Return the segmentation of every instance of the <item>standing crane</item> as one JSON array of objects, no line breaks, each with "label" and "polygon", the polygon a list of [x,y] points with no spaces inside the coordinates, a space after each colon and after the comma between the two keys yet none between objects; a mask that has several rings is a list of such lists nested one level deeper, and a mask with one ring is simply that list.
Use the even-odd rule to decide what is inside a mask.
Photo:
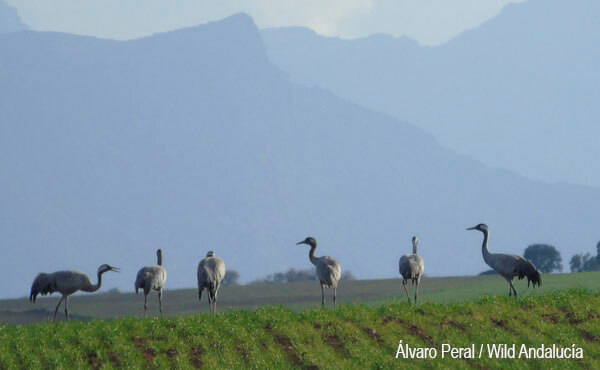
[{"label": "standing crane", "polygon": [[216,313],[217,294],[221,283],[226,273],[225,262],[220,258],[215,256],[214,251],[210,251],[206,254],[206,258],[200,261],[197,269],[198,289],[199,290],[198,297],[200,301],[201,299],[202,292],[205,287],[208,293],[209,312]]},{"label": "standing crane", "polygon": [[494,270],[502,276],[510,284],[509,293],[510,297],[514,291],[514,296],[517,297],[517,292],[512,282],[515,276],[520,280],[527,276],[528,282],[528,288],[530,283],[533,283],[533,288],[536,284],[541,287],[541,274],[533,264],[529,260],[517,255],[499,254],[491,254],[488,249],[489,229],[487,225],[482,224],[477,225],[466,230],[476,230],[480,231],[484,234],[484,238],[482,246],[482,252],[484,261]]},{"label": "standing crane", "polygon": [[413,249],[413,254],[402,256],[399,261],[399,272],[403,278],[402,282],[410,305],[411,302],[406,285],[408,280],[411,279],[414,286],[416,282],[415,293],[415,304],[417,303],[418,291],[420,280],[424,273],[424,261],[422,257],[417,254],[418,238],[414,235],[412,239]]},{"label": "standing crane", "polygon": [[329,256],[315,257],[315,251],[317,247],[317,242],[315,238],[311,237],[307,237],[306,239],[295,244],[298,245],[305,244],[310,246],[309,259],[312,264],[316,266],[316,271],[322,290],[322,305],[324,308],[324,287],[333,288],[334,292],[333,299],[334,309],[336,306],[336,291],[338,283],[341,277],[341,265],[336,259]]},{"label": "standing crane", "polygon": [[138,289],[143,289],[144,293],[144,318],[147,318],[147,296],[152,290],[156,290],[158,292],[159,306],[161,317],[163,316],[162,299],[162,291],[166,283],[167,277],[166,269],[162,266],[163,258],[161,248],[156,251],[157,257],[157,265],[149,265],[140,269],[137,275],[135,283],[135,290],[138,295]]},{"label": "standing crane", "polygon": [[92,284],[89,277],[83,272],[72,270],[59,271],[49,274],[40,272],[33,282],[31,289],[29,300],[34,304],[39,293],[43,296],[57,292],[61,293],[62,297],[55,309],[53,322],[56,322],[57,311],[64,299],[66,321],[69,321],[68,301],[68,297],[77,291],[94,292],[100,289],[102,282],[102,276],[105,272],[110,271],[119,272],[119,268],[111,266],[107,264],[102,264],[97,271],[97,284]]}]

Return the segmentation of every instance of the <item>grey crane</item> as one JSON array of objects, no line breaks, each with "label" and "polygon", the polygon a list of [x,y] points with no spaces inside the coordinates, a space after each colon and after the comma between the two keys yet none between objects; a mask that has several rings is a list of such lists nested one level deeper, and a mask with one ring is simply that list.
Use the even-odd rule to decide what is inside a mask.
[{"label": "grey crane", "polygon": [[69,321],[68,301],[68,297],[77,291],[94,292],[100,289],[102,282],[102,276],[105,272],[110,271],[119,272],[119,268],[111,266],[107,264],[102,264],[97,271],[97,284],[92,284],[89,277],[84,273],[79,271],[73,270],[58,271],[53,273],[39,273],[33,282],[31,289],[29,300],[34,304],[39,293],[43,296],[57,292],[61,293],[62,297],[55,309],[53,322],[55,322],[59,306],[64,301],[66,321]]},{"label": "grey crane", "polygon": [[424,273],[424,261],[422,257],[417,254],[418,238],[414,235],[412,239],[413,249],[413,254],[402,256],[399,261],[399,271],[403,279],[402,282],[410,305],[411,302],[406,285],[408,280],[411,280],[414,286],[416,283],[415,292],[415,304],[417,303],[418,291],[420,280]]},{"label": "grey crane", "polygon": [[315,238],[311,237],[307,237],[306,239],[295,244],[298,245],[305,244],[310,246],[309,258],[310,262],[316,266],[316,272],[321,286],[322,294],[322,305],[323,307],[325,302],[324,293],[324,287],[333,288],[334,292],[333,299],[334,309],[336,306],[336,292],[339,281],[341,277],[341,265],[336,259],[329,256],[315,257],[315,251],[317,247],[317,242]]},{"label": "grey crane", "polygon": [[484,238],[482,246],[482,252],[484,261],[494,270],[502,276],[510,284],[509,293],[510,297],[514,291],[515,298],[517,296],[517,292],[512,282],[515,276],[520,280],[527,276],[528,282],[528,287],[531,282],[534,288],[536,284],[541,287],[541,274],[534,265],[529,260],[517,255],[499,254],[491,254],[488,249],[489,229],[487,225],[482,224],[477,225],[466,230],[476,230],[480,231],[484,234]]},{"label": "grey crane", "polygon": [[144,293],[144,319],[147,315],[147,296],[152,290],[156,290],[158,293],[160,315],[163,317],[162,298],[163,289],[166,283],[167,277],[167,270],[162,266],[163,258],[161,248],[156,251],[157,257],[157,265],[149,265],[142,268],[138,271],[135,283],[135,290],[137,295],[139,289],[143,289]]},{"label": "grey crane", "polygon": [[215,256],[214,251],[210,251],[206,254],[206,258],[200,261],[197,269],[198,289],[199,290],[198,297],[200,301],[201,299],[202,292],[205,287],[208,293],[208,297],[209,309],[212,313],[216,313],[216,307],[218,291],[221,283],[226,273],[225,262],[220,258]]}]

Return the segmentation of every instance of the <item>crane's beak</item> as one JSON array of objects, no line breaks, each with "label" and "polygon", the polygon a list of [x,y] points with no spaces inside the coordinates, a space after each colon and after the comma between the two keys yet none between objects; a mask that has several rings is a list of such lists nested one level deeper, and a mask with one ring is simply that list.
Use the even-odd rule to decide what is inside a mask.
[{"label": "crane's beak", "polygon": [[465,230],[475,230],[476,228],[476,226],[468,228]]},{"label": "crane's beak", "polygon": [[305,241],[301,241],[297,243],[295,244],[297,245],[305,244]]},{"label": "crane's beak", "polygon": [[120,272],[120,268],[116,267],[114,267],[110,266],[110,270],[116,272]]}]

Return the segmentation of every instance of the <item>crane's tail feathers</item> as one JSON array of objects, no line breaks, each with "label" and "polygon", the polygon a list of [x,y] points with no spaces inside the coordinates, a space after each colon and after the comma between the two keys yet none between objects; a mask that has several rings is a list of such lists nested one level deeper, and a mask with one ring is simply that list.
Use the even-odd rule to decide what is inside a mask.
[{"label": "crane's tail feathers", "polygon": [[40,294],[44,296],[49,293],[53,293],[54,292],[52,280],[49,274],[41,273],[36,277],[31,287],[30,295],[29,300],[33,303],[35,303],[37,295]]},{"label": "crane's tail feathers", "polygon": [[540,287],[542,283],[541,275],[539,271],[529,260],[523,259],[519,266],[519,272],[518,279],[520,280],[526,277],[528,281],[528,288],[531,282],[535,289],[536,283]]},{"label": "crane's tail feathers", "polygon": [[338,270],[337,270],[332,266],[327,266],[327,272],[324,277],[323,281],[328,288],[337,288],[338,282],[340,278],[340,274]]}]

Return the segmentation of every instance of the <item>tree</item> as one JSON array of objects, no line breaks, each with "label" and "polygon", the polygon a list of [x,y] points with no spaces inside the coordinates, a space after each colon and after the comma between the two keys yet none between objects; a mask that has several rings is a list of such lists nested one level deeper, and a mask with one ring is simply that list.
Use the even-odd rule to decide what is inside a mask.
[{"label": "tree", "polygon": [[596,259],[598,264],[600,265],[600,240],[597,244],[596,249],[597,247],[597,254]]},{"label": "tree", "polygon": [[572,257],[570,263],[572,272],[596,271],[600,270],[600,262],[599,264],[597,256],[595,257],[589,253],[584,254],[577,254]]},{"label": "tree", "polygon": [[529,246],[525,249],[524,256],[525,258],[530,260],[542,273],[548,273],[555,270],[562,271],[562,258],[557,249],[553,246],[545,244],[534,244]]},{"label": "tree", "polygon": [[598,263],[597,258],[593,256],[589,253],[585,253],[587,254],[583,255],[582,271],[595,271],[600,270],[600,267]]},{"label": "tree", "polygon": [[570,264],[571,272],[582,272],[583,262],[582,256],[579,254],[575,254],[577,255],[573,255],[570,261]]},{"label": "tree", "polygon": [[238,279],[239,281],[240,275],[236,270],[227,270],[225,276],[222,281],[223,286],[224,285],[239,285]]}]

